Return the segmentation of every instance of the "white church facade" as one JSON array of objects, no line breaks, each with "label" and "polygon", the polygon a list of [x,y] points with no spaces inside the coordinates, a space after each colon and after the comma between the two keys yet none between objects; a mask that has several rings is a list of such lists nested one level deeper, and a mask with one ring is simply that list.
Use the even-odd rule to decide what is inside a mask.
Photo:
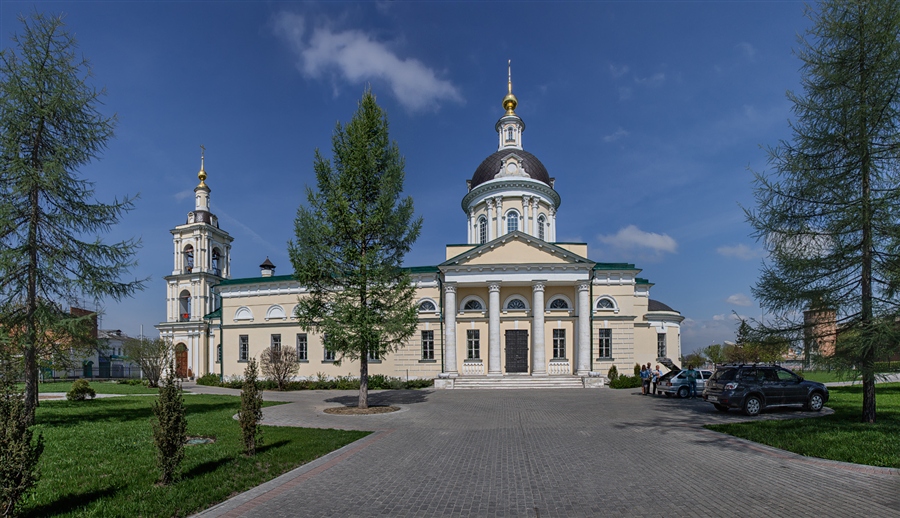
[{"label": "white church facade", "polygon": [[[466,380],[498,378],[567,379],[588,383],[592,376],[605,375],[611,366],[628,375],[636,364],[681,357],[681,313],[649,297],[653,284],[639,276],[641,270],[631,263],[599,263],[588,259],[588,244],[557,242],[556,216],[561,200],[547,169],[535,156],[524,150],[521,139],[526,125],[515,112],[517,101],[510,86],[502,105],[506,111],[496,124],[499,148],[479,165],[468,183],[462,202],[467,242],[447,245],[444,263],[409,269],[415,287],[420,322],[416,333],[397,351],[383,358],[369,358],[369,373],[412,378],[436,378],[436,386],[449,388]],[[201,161],[194,211],[189,212],[186,223],[173,229],[174,269],[167,281],[167,321],[157,325],[161,335],[175,342],[178,373],[199,376],[209,372],[240,377],[249,358],[258,357],[265,347],[296,347],[300,377],[359,375],[357,362],[340,361],[324,347],[323,336],[301,329],[292,315],[296,303],[307,291],[289,275],[275,275],[275,266],[266,258],[259,277],[232,279],[230,275],[231,238],[209,210],[209,190]]]}]

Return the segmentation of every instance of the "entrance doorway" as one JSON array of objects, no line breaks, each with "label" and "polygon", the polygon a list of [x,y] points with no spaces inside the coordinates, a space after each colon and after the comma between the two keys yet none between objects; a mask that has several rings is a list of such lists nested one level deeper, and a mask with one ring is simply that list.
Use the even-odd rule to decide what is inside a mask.
[{"label": "entrance doorway", "polygon": [[505,335],[506,339],[506,373],[528,373],[528,330],[507,330]]},{"label": "entrance doorway", "polygon": [[176,377],[181,378],[188,378],[188,366],[187,347],[181,343],[176,346],[175,355],[175,363]]}]

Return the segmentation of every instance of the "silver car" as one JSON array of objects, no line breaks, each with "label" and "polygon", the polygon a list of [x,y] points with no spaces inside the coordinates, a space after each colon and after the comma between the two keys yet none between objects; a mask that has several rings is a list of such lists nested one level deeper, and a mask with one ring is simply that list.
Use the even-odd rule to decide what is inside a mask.
[{"label": "silver car", "polygon": [[[690,389],[687,377],[687,370],[673,370],[660,377],[657,387],[657,391],[662,393],[669,397],[676,395],[684,399],[690,395]],[[706,382],[712,375],[712,371],[695,369],[697,373],[696,386],[696,395],[700,396],[704,390]]]}]

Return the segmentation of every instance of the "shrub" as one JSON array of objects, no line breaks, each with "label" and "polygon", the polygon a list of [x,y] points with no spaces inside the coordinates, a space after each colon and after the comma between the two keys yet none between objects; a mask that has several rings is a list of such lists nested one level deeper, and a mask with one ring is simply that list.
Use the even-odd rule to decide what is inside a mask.
[{"label": "shrub", "polygon": [[196,379],[196,383],[199,385],[210,386],[220,386],[221,384],[219,375],[213,373],[209,373]]},{"label": "shrub", "polygon": [[607,376],[610,381],[612,381],[616,380],[619,376],[619,374],[616,366],[612,365],[608,371]]},{"label": "shrub", "polygon": [[88,380],[84,379],[78,379],[73,384],[70,390],[66,395],[67,400],[72,401],[82,401],[89,397],[92,399],[96,397],[96,393],[94,389],[90,387]]},{"label": "shrub", "polygon": [[297,374],[299,367],[295,349],[287,347],[278,347],[280,348],[269,347],[262,352],[260,359],[260,366],[262,373],[266,378],[275,382],[277,390],[281,391],[285,390],[288,380]]},{"label": "shrub", "polygon": [[639,378],[642,367],[640,364],[635,364],[634,371],[634,376],[638,376]]},{"label": "shrub", "polygon": [[249,456],[255,455],[256,447],[262,443],[260,422],[262,418],[262,393],[257,381],[258,373],[257,364],[255,358],[251,358],[244,372],[241,396],[241,406],[238,416],[242,432],[242,441],[244,446],[245,454]]},{"label": "shrub", "polygon": [[628,376],[620,375],[615,380],[611,380],[609,387],[614,389],[633,388],[640,387],[642,382],[640,376]]},{"label": "shrub", "polygon": [[4,353],[0,358],[0,416],[0,516],[12,516],[18,503],[33,487],[38,479],[37,463],[43,450],[43,436],[38,433],[37,440],[33,442],[33,431],[29,426],[29,420],[25,407],[24,395],[17,389],[14,381],[17,377],[12,366],[13,360]]},{"label": "shrub", "polygon": [[159,389],[159,395],[153,406],[153,412],[155,419],[152,424],[154,440],[157,447],[157,464],[160,470],[160,484],[167,485],[173,481],[178,467],[184,456],[184,446],[187,439],[186,430],[187,426],[182,388],[175,376],[174,362],[170,360],[163,384]]}]

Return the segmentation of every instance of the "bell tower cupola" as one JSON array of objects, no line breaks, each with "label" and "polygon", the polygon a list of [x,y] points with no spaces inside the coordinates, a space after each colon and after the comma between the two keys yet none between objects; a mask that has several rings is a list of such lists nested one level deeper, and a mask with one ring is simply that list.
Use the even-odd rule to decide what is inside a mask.
[{"label": "bell tower cupola", "polygon": [[195,211],[202,211],[209,212],[209,200],[210,188],[205,184],[205,180],[207,177],[204,164],[205,158],[205,147],[201,145],[201,166],[198,175],[200,182],[194,190],[195,194]]},{"label": "bell tower cupola", "polygon": [[508,61],[508,94],[503,98],[502,105],[505,113],[497,122],[495,128],[499,135],[499,146],[498,150],[509,149],[522,149],[522,134],[525,128],[525,125],[521,118],[515,113],[515,109],[518,105],[517,97],[512,93],[511,68],[511,60]]}]

